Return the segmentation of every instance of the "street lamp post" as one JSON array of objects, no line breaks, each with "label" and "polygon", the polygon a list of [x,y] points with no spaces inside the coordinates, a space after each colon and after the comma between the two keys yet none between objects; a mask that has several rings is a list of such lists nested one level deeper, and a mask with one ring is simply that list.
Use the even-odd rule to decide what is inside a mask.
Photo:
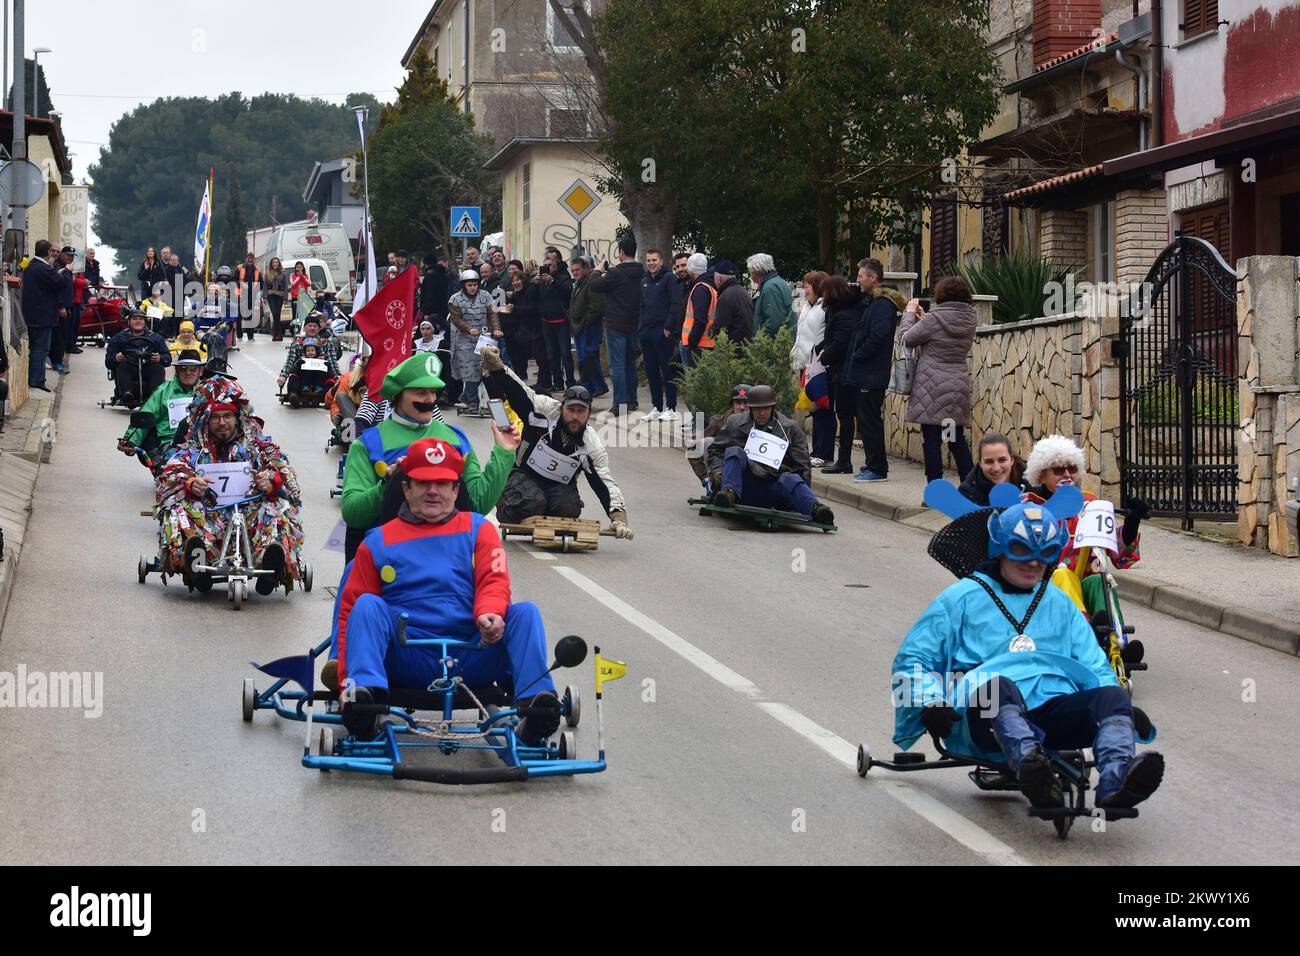
[{"label": "street lamp post", "polygon": [[34,62],[33,73],[33,87],[32,96],[33,104],[31,116],[36,117],[39,103],[39,56],[43,53],[52,53],[52,49],[45,47],[38,47],[33,50],[33,58]]}]

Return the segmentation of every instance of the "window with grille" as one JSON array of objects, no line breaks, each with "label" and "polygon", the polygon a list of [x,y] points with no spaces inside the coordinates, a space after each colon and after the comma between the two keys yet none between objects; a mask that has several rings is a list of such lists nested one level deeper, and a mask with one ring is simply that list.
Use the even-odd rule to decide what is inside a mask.
[{"label": "window with grille", "polygon": [[1183,39],[1189,39],[1207,33],[1217,31],[1219,18],[1218,0],[1184,0],[1183,13]]},{"label": "window with grille", "polygon": [[958,248],[957,223],[957,203],[955,197],[943,197],[934,199],[931,206],[930,228],[931,232],[930,255],[930,272],[926,284],[932,288],[935,281],[950,274],[957,258]]},{"label": "window with grille", "polygon": [[527,222],[531,217],[531,163],[524,163],[522,170],[522,219]]},{"label": "window with grille", "polygon": [[1004,254],[1009,250],[1009,209],[998,200],[998,194],[994,192],[985,192],[982,210],[982,253],[985,259],[995,258]]},{"label": "window with grille", "polygon": [[547,135],[554,138],[583,138],[588,135],[586,115],[584,111],[577,109],[548,109],[547,125],[548,125]]}]

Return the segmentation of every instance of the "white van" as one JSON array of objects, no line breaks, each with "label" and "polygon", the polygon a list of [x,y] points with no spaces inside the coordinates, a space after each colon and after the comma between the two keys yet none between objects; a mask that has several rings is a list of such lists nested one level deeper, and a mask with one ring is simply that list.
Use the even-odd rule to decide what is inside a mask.
[{"label": "white van", "polygon": [[356,280],[355,263],[350,242],[343,224],[321,223],[313,220],[275,226],[263,253],[256,260],[258,267],[263,270],[271,258],[279,257],[286,273],[292,273],[296,261],[320,260],[328,270],[341,307],[347,312],[351,311],[354,284]]}]

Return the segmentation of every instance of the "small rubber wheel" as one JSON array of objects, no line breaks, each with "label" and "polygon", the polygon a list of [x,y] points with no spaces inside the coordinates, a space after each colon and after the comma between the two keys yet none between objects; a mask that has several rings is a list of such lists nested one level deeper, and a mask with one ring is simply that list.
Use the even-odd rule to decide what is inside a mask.
[{"label": "small rubber wheel", "polygon": [[577,754],[575,734],[571,731],[567,730],[561,733],[559,737],[558,748],[558,758],[562,760],[575,759]]},{"label": "small rubber wheel", "polygon": [[301,569],[303,589],[305,593],[312,591],[313,575],[312,568],[310,564],[304,563]]},{"label": "small rubber wheel", "polygon": [[857,772],[859,776],[865,778],[869,771],[872,762],[869,748],[864,744],[860,744],[857,754]]},{"label": "small rubber wheel", "polygon": [[565,715],[565,721],[568,727],[578,727],[581,713],[581,698],[578,689],[572,685],[568,685],[565,689],[563,700]]},{"label": "small rubber wheel", "polygon": [[562,553],[568,553],[569,549],[569,538],[566,536],[561,536],[561,549]]},{"label": "small rubber wheel", "polygon": [[[322,727],[317,739],[315,751],[315,756],[322,757],[329,757],[334,755],[334,733],[332,728],[328,727]],[[329,768],[319,768],[321,773],[330,773]]]},{"label": "small rubber wheel", "polygon": [[236,580],[230,581],[229,588],[229,598],[235,611],[241,610],[246,595],[245,586],[242,580]]},{"label": "small rubber wheel", "polygon": [[256,692],[253,678],[244,678],[242,686],[242,716],[244,722],[249,723],[253,720],[253,716],[256,708]]},{"label": "small rubber wheel", "polygon": [[143,555],[139,559],[137,568],[138,574],[138,580],[140,584],[145,584],[148,572],[149,564],[148,560]]},{"label": "small rubber wheel", "polygon": [[1074,819],[1070,814],[1065,814],[1053,819],[1054,826],[1059,839],[1063,840],[1067,838]]}]

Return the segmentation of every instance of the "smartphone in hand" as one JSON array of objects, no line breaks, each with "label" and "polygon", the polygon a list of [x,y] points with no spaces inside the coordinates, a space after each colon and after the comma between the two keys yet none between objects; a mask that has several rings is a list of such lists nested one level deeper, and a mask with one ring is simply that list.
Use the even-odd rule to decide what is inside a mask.
[{"label": "smartphone in hand", "polygon": [[497,427],[504,431],[512,428],[512,424],[508,414],[505,408],[504,401],[499,399],[489,399],[489,407],[492,418]]}]

